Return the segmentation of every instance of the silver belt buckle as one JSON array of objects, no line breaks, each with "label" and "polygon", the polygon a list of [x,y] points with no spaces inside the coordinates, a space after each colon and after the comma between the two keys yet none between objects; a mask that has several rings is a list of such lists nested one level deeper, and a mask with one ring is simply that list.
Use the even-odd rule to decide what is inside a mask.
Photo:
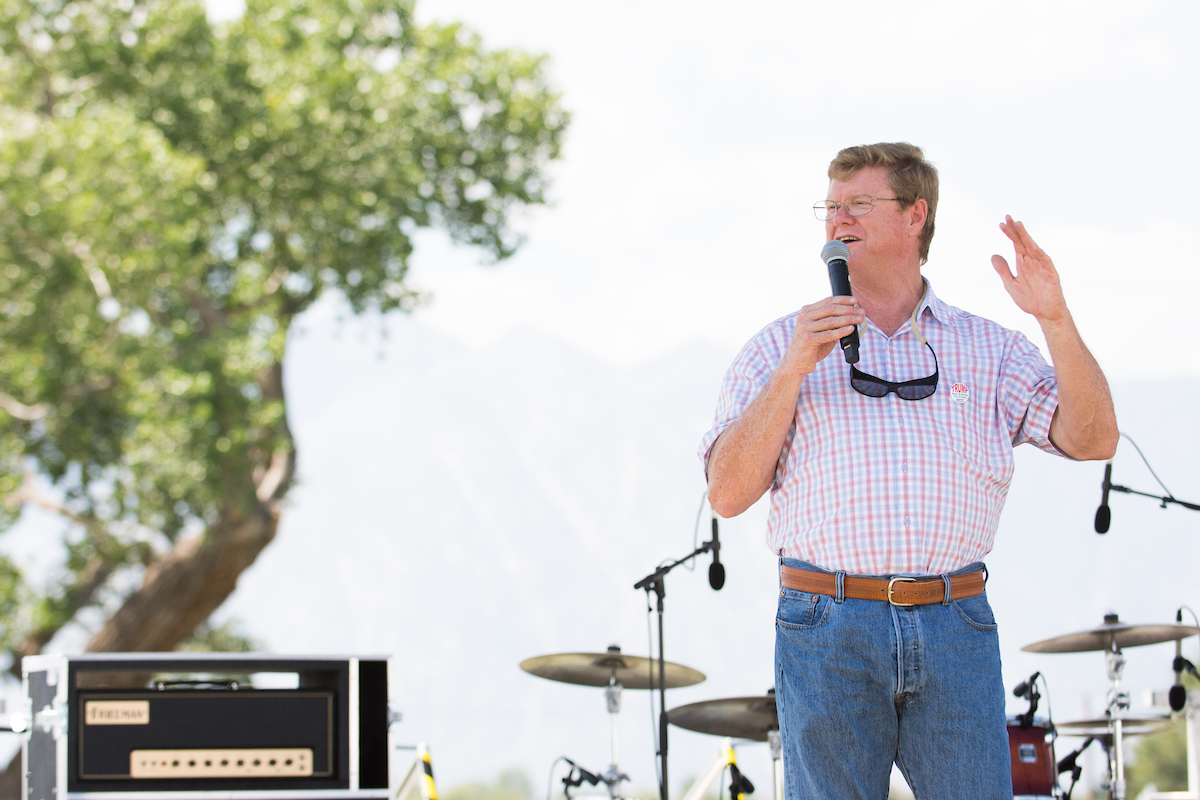
[{"label": "silver belt buckle", "polygon": [[890,578],[887,589],[887,601],[892,605],[898,607],[910,607],[917,604],[911,603],[898,602],[893,599],[893,594],[894,584],[898,582],[917,582],[917,578],[907,577],[902,577],[899,576]]}]

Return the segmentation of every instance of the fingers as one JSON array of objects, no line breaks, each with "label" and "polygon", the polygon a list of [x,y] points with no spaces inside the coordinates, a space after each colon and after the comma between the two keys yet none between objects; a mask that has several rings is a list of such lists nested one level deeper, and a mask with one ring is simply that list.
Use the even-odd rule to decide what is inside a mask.
[{"label": "fingers", "polygon": [[996,254],[991,257],[991,264],[995,270],[1006,283],[1014,279],[1015,277],[1012,272],[1007,261],[1003,256]]},{"label": "fingers", "polygon": [[845,328],[852,328],[865,320],[865,314],[854,303],[854,297],[845,296],[828,298],[818,303],[803,307],[797,319],[797,331],[803,330],[813,334]]},{"label": "fingers", "polygon": [[853,332],[856,326],[865,320],[864,312],[853,304],[855,298],[846,296],[829,298],[801,309],[796,318],[796,325],[787,360],[801,373],[808,373],[830,352],[835,342]]},{"label": "fingers", "polygon": [[1038,257],[1044,257],[1044,253],[1028,233],[1023,223],[1015,220],[1010,215],[1006,215],[1005,222],[1000,223],[1000,229],[1013,243],[1018,255],[1024,255]]}]

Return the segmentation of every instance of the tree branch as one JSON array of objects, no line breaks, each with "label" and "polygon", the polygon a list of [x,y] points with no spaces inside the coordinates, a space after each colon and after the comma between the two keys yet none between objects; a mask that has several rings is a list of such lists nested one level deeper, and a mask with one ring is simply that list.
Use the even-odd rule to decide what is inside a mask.
[{"label": "tree branch", "polygon": [[127,598],[121,607],[92,638],[85,649],[89,652],[147,652],[170,651],[207,620],[234,590],[239,576],[274,538],[279,520],[278,504],[259,504],[249,516],[242,516],[232,507],[226,507],[217,522],[206,535],[190,537],[181,541],[147,572],[141,588]]},{"label": "tree branch", "polygon": [[24,404],[7,394],[0,392],[0,408],[7,412],[12,416],[23,421],[31,422],[43,418],[49,412],[49,407],[45,404],[41,403],[30,406]]}]

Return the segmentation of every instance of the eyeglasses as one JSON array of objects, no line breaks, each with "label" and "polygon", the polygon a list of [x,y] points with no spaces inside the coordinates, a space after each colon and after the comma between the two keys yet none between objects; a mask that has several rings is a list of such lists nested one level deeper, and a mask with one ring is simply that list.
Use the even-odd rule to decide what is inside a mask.
[{"label": "eyeglasses", "polygon": [[851,385],[858,393],[871,397],[884,397],[893,391],[902,399],[912,401],[924,399],[935,394],[939,378],[939,371],[936,353],[926,340],[925,344],[933,355],[935,363],[935,372],[927,377],[898,383],[885,380],[862,372],[852,365],[851,370]]},{"label": "eyeglasses", "polygon": [[841,203],[827,200],[816,203],[813,208],[816,218],[821,221],[830,221],[835,217],[839,207],[845,207],[847,214],[853,217],[865,216],[872,210],[874,201],[891,201],[898,200],[898,198],[886,198],[872,197],[868,195],[860,195],[849,198]]}]

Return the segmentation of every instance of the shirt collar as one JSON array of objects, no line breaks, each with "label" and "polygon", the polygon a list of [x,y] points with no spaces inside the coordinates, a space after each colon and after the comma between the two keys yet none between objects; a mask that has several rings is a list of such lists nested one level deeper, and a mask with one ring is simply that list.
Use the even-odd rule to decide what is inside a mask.
[{"label": "shirt collar", "polygon": [[[923,295],[915,307],[907,325],[902,326],[893,336],[902,334],[908,331],[912,332],[921,344],[927,344],[925,332],[933,321],[944,324],[953,324],[952,308],[937,297],[930,282],[922,275],[923,287]],[[869,319],[860,324],[860,334],[863,327],[868,327],[884,336]]]},{"label": "shirt collar", "polygon": [[914,311],[912,319],[912,329],[922,343],[926,343],[925,337],[920,328],[928,320],[932,319],[942,324],[953,325],[953,315],[949,306],[938,298],[929,280],[923,276],[924,294]]}]

